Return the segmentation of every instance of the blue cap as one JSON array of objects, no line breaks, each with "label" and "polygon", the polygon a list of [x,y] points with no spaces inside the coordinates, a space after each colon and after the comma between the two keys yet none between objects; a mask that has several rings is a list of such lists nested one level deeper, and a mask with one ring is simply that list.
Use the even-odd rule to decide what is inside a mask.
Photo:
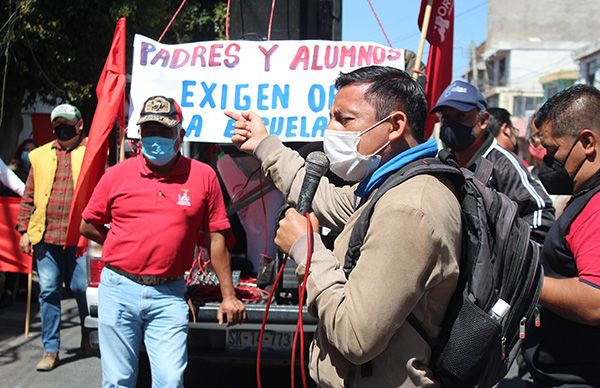
[{"label": "blue cap", "polygon": [[443,107],[450,107],[458,110],[462,112],[466,112],[474,109],[485,110],[487,107],[487,103],[485,98],[482,94],[476,87],[465,81],[458,80],[451,83],[443,92],[431,112],[434,113],[438,111]]}]

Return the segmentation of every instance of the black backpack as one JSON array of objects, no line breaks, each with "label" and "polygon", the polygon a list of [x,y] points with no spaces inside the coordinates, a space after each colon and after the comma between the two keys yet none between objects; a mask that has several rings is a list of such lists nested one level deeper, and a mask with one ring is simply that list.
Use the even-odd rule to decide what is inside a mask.
[{"label": "black backpack", "polygon": [[[388,178],[373,196],[354,226],[345,260],[344,270],[348,278],[360,255],[360,251],[374,207],[378,199],[390,189],[417,175],[424,174],[441,174],[451,178],[461,206],[462,226],[462,249],[458,284],[449,304],[438,338],[431,338],[411,312],[407,320],[431,346],[432,354],[429,366],[445,387],[491,387],[505,376],[517,354],[526,329],[535,313],[544,274],[539,261],[540,245],[530,239],[530,226],[518,216],[517,205],[506,196],[487,186],[493,167],[491,162],[483,158],[477,160],[475,172],[459,167],[447,151],[441,151],[437,158],[429,158],[418,160],[406,166]],[[502,317],[493,317],[492,308],[501,299],[511,306]]]}]

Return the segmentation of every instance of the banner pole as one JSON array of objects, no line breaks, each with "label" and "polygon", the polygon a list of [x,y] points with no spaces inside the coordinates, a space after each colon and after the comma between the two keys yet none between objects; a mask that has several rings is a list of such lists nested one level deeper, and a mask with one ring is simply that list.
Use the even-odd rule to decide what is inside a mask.
[{"label": "banner pole", "polygon": [[123,132],[122,133],[120,137],[119,154],[119,162],[121,162],[125,160],[125,131],[123,130],[124,131],[119,131],[119,133]]},{"label": "banner pole", "polygon": [[32,282],[32,272],[28,272],[27,289],[27,296],[26,307],[25,328],[25,337],[28,338],[29,336],[30,319],[31,309],[31,304]]},{"label": "banner pole", "polygon": [[420,65],[422,59],[425,42],[427,36],[432,8],[433,0],[428,0],[425,10],[423,20],[421,35],[414,68],[412,76],[414,80],[417,80],[419,75]]}]

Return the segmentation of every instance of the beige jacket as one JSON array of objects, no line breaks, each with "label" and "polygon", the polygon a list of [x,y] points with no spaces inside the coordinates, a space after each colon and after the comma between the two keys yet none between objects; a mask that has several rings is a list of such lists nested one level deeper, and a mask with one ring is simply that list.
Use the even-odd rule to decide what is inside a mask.
[{"label": "beige jacket", "polygon": [[[310,376],[322,387],[431,387],[440,385],[427,367],[430,355],[429,346],[405,319],[412,311],[430,335],[437,336],[449,299],[456,288],[461,240],[460,206],[448,183],[429,175],[420,175],[409,180],[386,193],[376,205],[357,265],[347,281],[342,268],[351,231],[363,208],[356,209],[359,199],[353,194],[357,186],[336,188],[325,179],[321,180],[312,206],[322,226],[341,232],[336,240],[333,252],[325,249],[320,239],[316,239],[307,286],[307,301],[310,312],[320,319],[310,351]],[[303,160],[298,154],[282,145],[278,138],[270,136],[257,147],[255,154],[262,162],[262,167],[291,204],[295,203],[304,178]],[[302,239],[292,246],[291,256],[306,255],[306,241]],[[371,362],[372,372],[371,377],[362,377],[360,365]],[[299,272],[305,271],[301,265]]]}]

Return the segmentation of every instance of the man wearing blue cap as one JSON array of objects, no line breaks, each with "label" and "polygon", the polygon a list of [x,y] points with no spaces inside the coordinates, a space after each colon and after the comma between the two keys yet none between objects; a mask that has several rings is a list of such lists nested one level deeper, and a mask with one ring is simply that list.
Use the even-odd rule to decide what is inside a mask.
[{"label": "man wearing blue cap", "polygon": [[440,130],[440,138],[446,146],[450,149],[460,165],[464,167],[473,167],[479,157],[483,157],[491,161],[495,165],[488,185],[503,193],[517,203],[520,215],[528,222],[532,230],[531,236],[535,240],[542,243],[549,228],[554,220],[554,211],[551,200],[541,184],[533,179],[527,169],[515,154],[501,147],[488,129],[490,114],[486,111],[487,107],[486,99],[476,87],[464,81],[457,80],[453,82],[445,89],[431,112],[438,113],[441,125]]},{"label": "man wearing blue cap", "polygon": [[85,295],[87,286],[85,258],[77,258],[77,246],[66,247],[66,234],[71,204],[84,155],[86,142],[83,136],[83,120],[80,112],[74,105],[62,104],[54,108],[51,114],[51,124],[57,139],[33,150],[29,155],[31,165],[20,207],[17,229],[22,235],[19,248],[26,254],[32,251],[37,264],[40,289],[39,301],[42,326],[41,335],[44,351],[43,357],[35,368],[39,371],[48,371],[55,368],[59,359],[61,315],[61,288],[63,283],[69,287],[77,302],[82,332],[81,348],[84,354],[91,351],[86,332],[83,327],[83,321],[88,312]]}]

